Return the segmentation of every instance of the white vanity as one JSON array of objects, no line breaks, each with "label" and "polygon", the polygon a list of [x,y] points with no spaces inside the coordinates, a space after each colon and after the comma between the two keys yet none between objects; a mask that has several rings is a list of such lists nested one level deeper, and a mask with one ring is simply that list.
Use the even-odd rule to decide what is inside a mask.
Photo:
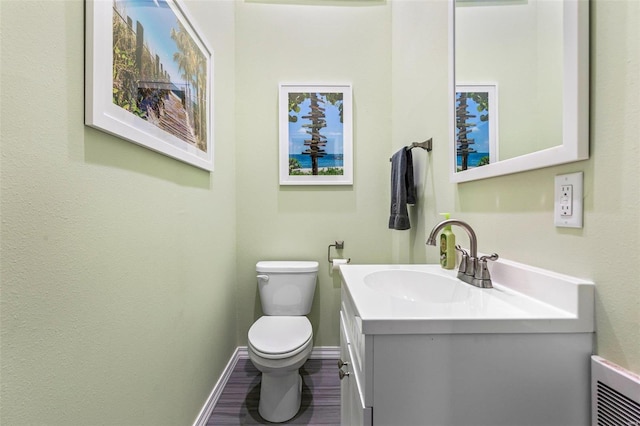
[{"label": "white vanity", "polygon": [[457,280],[455,271],[444,271],[437,265],[342,265],[340,269],[343,283],[341,313],[341,359],[342,425],[442,426],[521,426],[528,425],[581,426],[590,424],[589,358],[593,348],[594,318],[594,283],[504,260],[490,264],[494,289],[477,288]]}]

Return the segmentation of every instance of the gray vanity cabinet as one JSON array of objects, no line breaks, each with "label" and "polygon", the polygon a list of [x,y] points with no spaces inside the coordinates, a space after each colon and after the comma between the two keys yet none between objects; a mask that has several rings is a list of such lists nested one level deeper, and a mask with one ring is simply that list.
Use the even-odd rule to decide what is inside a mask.
[{"label": "gray vanity cabinet", "polygon": [[380,320],[370,319],[363,323],[343,282],[340,322],[342,371],[341,390],[341,425],[346,426],[374,425],[379,426],[418,425],[425,426],[509,426],[518,425],[555,426],[584,425],[589,423],[589,389],[588,364],[592,346],[592,333],[455,333],[408,333],[400,320],[381,331]]}]

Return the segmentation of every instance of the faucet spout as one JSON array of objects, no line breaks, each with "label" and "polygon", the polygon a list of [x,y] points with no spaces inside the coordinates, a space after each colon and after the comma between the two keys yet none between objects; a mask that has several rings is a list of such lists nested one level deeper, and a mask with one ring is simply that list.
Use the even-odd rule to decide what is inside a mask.
[{"label": "faucet spout", "polygon": [[490,256],[483,256],[478,260],[477,247],[477,238],[475,233],[471,226],[465,222],[455,219],[447,219],[437,224],[432,230],[425,244],[435,246],[436,244],[436,238],[439,232],[446,226],[454,225],[462,227],[468,234],[470,245],[470,249],[468,253],[463,249],[458,246],[456,248],[462,252],[462,259],[458,271],[457,277],[464,282],[482,288],[492,288],[492,282],[487,264],[487,260],[494,261],[498,259],[498,255],[494,253]]},{"label": "faucet spout", "polygon": [[477,238],[475,233],[471,226],[465,222],[460,220],[454,219],[447,219],[437,224],[432,230],[426,242],[427,246],[428,245],[436,246],[436,238],[438,234],[444,227],[452,225],[456,225],[461,227],[467,232],[469,239],[470,245],[469,256],[474,259],[477,258]]}]

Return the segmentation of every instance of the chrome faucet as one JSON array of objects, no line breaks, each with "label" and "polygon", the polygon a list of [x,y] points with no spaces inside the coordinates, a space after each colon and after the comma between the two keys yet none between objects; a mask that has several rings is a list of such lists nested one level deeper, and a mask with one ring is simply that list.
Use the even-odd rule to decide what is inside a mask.
[{"label": "chrome faucet", "polygon": [[487,265],[487,260],[496,261],[499,255],[495,253],[490,256],[483,256],[478,259],[477,250],[477,238],[475,233],[471,226],[465,222],[455,219],[448,219],[437,224],[432,230],[426,242],[427,245],[436,246],[436,238],[438,234],[445,226],[456,225],[462,227],[468,234],[470,245],[470,249],[468,252],[457,244],[456,249],[462,253],[462,258],[459,267],[457,277],[464,282],[482,288],[493,288],[490,275]]}]

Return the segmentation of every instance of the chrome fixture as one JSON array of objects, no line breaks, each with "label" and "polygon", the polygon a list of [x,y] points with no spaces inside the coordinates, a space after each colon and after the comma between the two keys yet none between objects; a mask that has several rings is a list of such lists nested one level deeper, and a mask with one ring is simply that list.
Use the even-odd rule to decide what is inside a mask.
[{"label": "chrome fixture", "polygon": [[495,253],[490,256],[483,256],[478,259],[477,250],[477,238],[473,229],[465,222],[455,219],[448,219],[437,224],[432,230],[427,240],[426,245],[436,246],[436,237],[441,230],[446,226],[455,225],[462,227],[468,234],[470,245],[470,250],[468,251],[457,245],[456,249],[461,252],[462,256],[458,271],[457,277],[464,282],[482,288],[493,288],[490,275],[487,264],[488,259],[494,261],[498,259],[498,254]]},{"label": "chrome fixture", "polygon": [[[415,148],[421,148],[427,151],[427,152],[431,152],[433,148],[433,143],[432,138],[430,138],[422,142],[413,142],[409,145],[404,148],[407,150],[411,150]],[[390,158],[389,161],[392,161],[392,158]]]},{"label": "chrome fixture", "polygon": [[341,380],[345,378],[343,377],[350,376],[350,374],[348,371],[346,372],[342,370],[343,367],[347,367],[349,364],[349,362],[340,360],[339,358],[337,365],[338,363],[339,375],[339,379]]},{"label": "chrome fixture", "polygon": [[[330,244],[328,247],[327,258],[329,263],[333,265],[333,258],[331,258],[331,247],[335,247],[336,250],[340,250],[344,249],[344,241],[342,240],[336,240],[334,244]],[[349,258],[348,258],[346,263],[350,263],[351,259]]]}]

